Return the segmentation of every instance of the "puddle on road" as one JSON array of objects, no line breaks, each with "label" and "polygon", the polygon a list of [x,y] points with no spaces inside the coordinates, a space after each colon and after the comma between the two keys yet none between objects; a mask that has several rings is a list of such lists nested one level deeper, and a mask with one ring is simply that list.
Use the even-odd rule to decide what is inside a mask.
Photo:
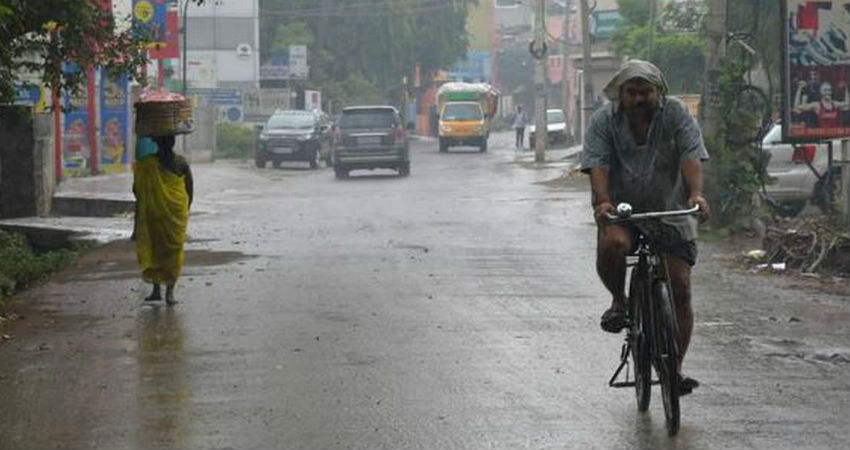
[{"label": "puddle on road", "polygon": [[[125,241],[108,245],[98,250],[83,255],[72,267],[58,275],[54,280],[60,284],[81,281],[94,281],[132,279],[140,276],[135,250],[135,245],[131,242]],[[257,256],[234,251],[190,250],[185,251],[184,270],[196,267],[206,267],[221,266],[257,257]]]}]

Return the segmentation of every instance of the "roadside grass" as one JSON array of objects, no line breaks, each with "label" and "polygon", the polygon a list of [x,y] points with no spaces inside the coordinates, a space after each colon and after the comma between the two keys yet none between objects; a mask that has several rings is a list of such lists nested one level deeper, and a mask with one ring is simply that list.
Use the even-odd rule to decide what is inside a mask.
[{"label": "roadside grass", "polygon": [[77,255],[78,251],[65,249],[52,250],[44,252],[37,252],[32,249],[24,235],[0,230],[0,308],[3,307],[6,298],[34,284],[46,280],[50,274],[60,269],[72,261]]}]

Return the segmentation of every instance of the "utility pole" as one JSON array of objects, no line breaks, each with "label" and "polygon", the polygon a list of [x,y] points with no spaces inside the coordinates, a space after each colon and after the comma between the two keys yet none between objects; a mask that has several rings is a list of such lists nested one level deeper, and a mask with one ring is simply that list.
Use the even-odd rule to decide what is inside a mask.
[{"label": "utility pole", "polygon": [[535,18],[535,39],[531,46],[532,54],[536,58],[535,73],[536,94],[535,109],[535,162],[545,162],[545,157],[546,147],[548,143],[548,139],[546,115],[547,104],[546,85],[546,51],[545,0],[538,0]]},{"label": "utility pole", "polygon": [[[572,2],[571,0],[565,0],[563,18],[561,39],[560,43],[562,59],[561,89],[562,101],[562,110],[565,118],[568,117],[567,112],[569,108],[568,102],[570,87],[567,76],[569,56],[568,40],[567,37],[569,27]],[[568,130],[571,129],[568,125]]]},{"label": "utility pole", "polygon": [[716,142],[724,142],[719,134],[722,129],[720,125],[724,112],[720,111],[718,85],[720,73],[720,64],[725,55],[726,17],[727,0],[709,0],[706,28],[707,44],[706,69],[704,74],[702,100],[702,127],[706,136],[714,138]]},{"label": "utility pole", "polygon": [[582,143],[584,142],[585,132],[589,124],[589,120],[594,110],[595,99],[593,83],[593,63],[591,53],[591,41],[589,25],[590,15],[592,11],[589,7],[588,0],[580,0],[580,9],[582,32],[582,40],[583,50],[582,63],[584,92],[582,106],[581,117],[582,131],[581,129]]}]

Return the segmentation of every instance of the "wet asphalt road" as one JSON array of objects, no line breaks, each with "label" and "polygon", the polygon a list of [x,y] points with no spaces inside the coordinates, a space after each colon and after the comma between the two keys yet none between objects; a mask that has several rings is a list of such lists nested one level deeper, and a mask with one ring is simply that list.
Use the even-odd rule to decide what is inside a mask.
[{"label": "wet asphalt road", "polygon": [[725,267],[725,246],[705,244],[695,273],[697,322],[686,371],[704,384],[682,402],[682,430],[677,438],[667,437],[657,388],[648,414],[636,413],[633,391],[606,387],[616,364],[622,337],[599,332],[598,319],[608,300],[593,270],[594,230],[590,220],[586,179],[559,181],[563,163],[540,168],[515,163],[509,135],[494,135],[489,154],[459,151],[441,155],[433,142],[415,142],[411,177],[398,179],[392,172],[355,172],[349,180],[334,180],[331,170],[255,169],[246,164],[220,163],[197,183],[199,213],[192,216],[185,274],[178,287],[179,306],[142,305],[146,287],[138,280],[132,246],[121,242],[92,252],[48,284],[21,295],[11,308],[24,317],[3,328],[15,338],[0,344],[0,449],[102,448],[297,449],[845,449],[850,438],[850,303],[846,298],[804,290],[785,279],[751,275]]}]

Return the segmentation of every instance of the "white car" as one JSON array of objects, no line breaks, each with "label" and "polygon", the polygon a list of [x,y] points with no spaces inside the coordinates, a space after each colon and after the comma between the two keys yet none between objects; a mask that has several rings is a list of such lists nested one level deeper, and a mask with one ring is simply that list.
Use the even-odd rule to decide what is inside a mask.
[{"label": "white car", "polygon": [[[567,126],[563,111],[559,109],[548,109],[546,114],[547,116],[547,133],[549,140],[547,141],[551,144],[566,144],[568,138],[567,131]],[[529,139],[529,146],[534,149],[536,134],[536,126],[532,124],[528,127]]]},{"label": "white car", "polygon": [[[766,185],[766,193],[768,198],[778,203],[781,207],[779,212],[789,216],[793,216],[800,212],[809,201],[823,208],[826,202],[826,192],[822,187],[821,177],[826,174],[829,166],[828,157],[828,146],[826,142],[814,144],[799,144],[795,146],[789,143],[782,143],[782,124],[774,124],[762,140],[762,149],[770,154],[767,170],[772,182]],[[840,141],[836,140],[833,143],[833,154],[837,155],[840,151]]]}]

